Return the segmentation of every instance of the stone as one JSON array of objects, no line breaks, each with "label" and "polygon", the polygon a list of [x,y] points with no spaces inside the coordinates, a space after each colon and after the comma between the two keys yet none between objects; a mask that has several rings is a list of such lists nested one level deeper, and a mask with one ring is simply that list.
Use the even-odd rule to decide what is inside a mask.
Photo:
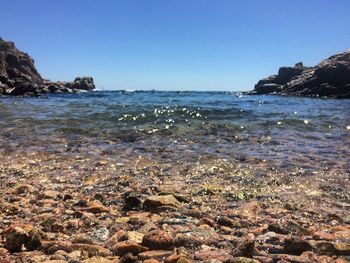
[{"label": "stone", "polygon": [[162,196],[151,196],[147,198],[144,202],[143,207],[146,209],[150,209],[159,207],[164,206],[174,207],[178,207],[182,204],[172,195],[164,195]]},{"label": "stone", "polygon": [[109,212],[109,209],[103,205],[100,201],[96,200],[94,201],[93,201],[88,204],[88,209],[87,207],[86,211],[94,214],[105,213]]},{"label": "stone", "polygon": [[255,244],[255,237],[253,234],[249,233],[246,237],[244,237],[242,241],[239,243],[238,243],[236,248],[234,249],[232,254],[236,257],[247,257],[251,258],[253,256]]},{"label": "stone", "polygon": [[207,262],[213,260],[218,260],[218,262],[226,262],[232,259],[233,258],[231,254],[227,251],[222,249],[202,249],[204,250],[197,251],[195,254],[194,258],[195,260],[199,260],[203,262]]},{"label": "stone", "polygon": [[180,257],[177,261],[177,263],[191,263],[193,262],[189,259],[185,257]]},{"label": "stone", "polygon": [[107,228],[101,228],[96,230],[90,234],[90,237],[94,240],[101,243],[107,241],[109,237],[109,232]]},{"label": "stone", "polygon": [[151,251],[147,251],[139,254],[138,257],[140,260],[155,259],[162,262],[168,257],[171,255],[172,255],[172,251],[164,250],[153,250]]},{"label": "stone", "polygon": [[118,263],[133,263],[138,261],[138,257],[133,255],[132,253],[126,253],[125,255],[120,258]]},{"label": "stone", "polygon": [[96,256],[104,256],[102,257],[112,256],[112,252],[109,250],[99,245],[87,244],[82,244],[78,243],[76,244],[72,244],[71,247],[71,251],[77,250],[81,251],[85,251],[88,253],[89,257]]},{"label": "stone", "polygon": [[5,242],[4,247],[11,252],[20,252],[22,249],[22,245],[24,245],[27,241],[29,237],[29,234],[23,229],[19,227],[13,227],[5,231],[5,237],[6,241]]},{"label": "stone", "polygon": [[296,237],[285,238],[284,251],[286,254],[299,255],[306,251],[311,251],[313,248],[309,242],[300,238]]},{"label": "stone", "polygon": [[164,262],[167,263],[175,263],[182,257],[184,256],[179,254],[178,254],[176,255],[172,255],[166,258]]},{"label": "stone", "polygon": [[159,263],[159,261],[155,259],[146,259],[148,260],[144,260],[143,263]]},{"label": "stone", "polygon": [[196,228],[195,227],[192,231],[185,233],[180,233],[176,234],[175,239],[175,245],[178,247],[182,246],[191,248],[198,247],[204,244],[205,245],[214,245],[219,242],[221,238],[219,234],[215,232],[215,230],[207,225],[202,225]]},{"label": "stone", "polygon": [[13,192],[18,195],[24,195],[28,194],[33,193],[35,189],[32,185],[26,184],[21,184],[17,186],[16,187]]},{"label": "stone", "polygon": [[113,260],[110,260],[106,258],[100,257],[91,257],[93,258],[89,258],[82,261],[84,263],[114,263],[117,261]]},{"label": "stone", "polygon": [[333,255],[350,256],[350,245],[349,243],[341,242],[319,241],[314,241],[316,242],[311,242],[311,244],[314,249],[318,254],[331,256]]},{"label": "stone", "polygon": [[172,236],[166,232],[159,230],[153,230],[143,236],[142,245],[147,247],[151,249],[159,250],[164,249],[171,249],[174,245],[174,240]]},{"label": "stone", "polygon": [[135,210],[141,207],[142,202],[138,197],[134,196],[126,196],[124,199],[124,205],[123,209],[126,210]]},{"label": "stone", "polygon": [[36,228],[34,228],[30,230],[28,234],[28,237],[25,243],[25,246],[28,251],[32,251],[37,249],[41,247],[41,243],[43,235],[43,232],[40,230]]},{"label": "stone", "polygon": [[282,220],[282,222],[277,222],[273,223],[268,226],[268,230],[279,234],[295,234],[299,235],[308,234],[308,231],[304,228],[297,222],[293,220]]},{"label": "stone", "polygon": [[41,244],[41,249],[47,254],[53,254],[60,250],[67,252],[71,252],[72,250],[72,243],[68,241],[42,241]]},{"label": "stone", "polygon": [[259,263],[260,261],[255,259],[243,257],[236,257],[227,261],[224,262],[226,263]]},{"label": "stone", "polygon": [[127,234],[127,239],[132,242],[134,242],[138,244],[141,244],[144,236],[144,234],[136,231],[129,231]]},{"label": "stone", "polygon": [[123,241],[115,244],[111,249],[116,255],[121,256],[122,256],[128,253],[135,255],[139,254],[139,253],[147,251],[149,249],[146,247],[141,245],[134,242],[128,241]]},{"label": "stone", "polygon": [[1,257],[5,256],[8,252],[8,250],[4,248],[0,247],[0,255]]},{"label": "stone", "polygon": [[345,224],[350,224],[350,215],[346,215],[348,216],[345,216],[343,220]]},{"label": "stone", "polygon": [[45,191],[39,194],[38,197],[40,199],[55,199],[61,195],[61,193],[57,191],[52,190],[49,190]]}]

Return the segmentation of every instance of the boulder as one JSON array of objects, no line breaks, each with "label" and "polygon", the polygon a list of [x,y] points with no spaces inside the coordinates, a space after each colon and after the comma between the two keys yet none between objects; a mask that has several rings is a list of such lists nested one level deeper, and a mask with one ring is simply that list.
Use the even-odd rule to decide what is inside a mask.
[{"label": "boulder", "polygon": [[93,78],[91,77],[76,77],[74,81],[70,86],[72,89],[85,90],[87,91],[95,89],[95,84],[94,86]]}]

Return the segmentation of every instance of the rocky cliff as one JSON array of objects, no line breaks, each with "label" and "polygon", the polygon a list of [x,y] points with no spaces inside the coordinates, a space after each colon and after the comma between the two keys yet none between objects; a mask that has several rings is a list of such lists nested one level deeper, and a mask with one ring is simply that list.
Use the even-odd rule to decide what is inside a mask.
[{"label": "rocky cliff", "polygon": [[90,77],[77,78],[72,82],[54,82],[43,79],[34,66],[34,60],[27,54],[17,49],[13,42],[7,42],[0,38],[0,94],[17,96],[24,95],[38,95],[48,93],[64,93],[77,92],[83,90],[91,90],[96,89],[92,78]]},{"label": "rocky cliff", "polygon": [[286,95],[321,97],[336,98],[350,98],[350,49],[348,51],[332,56],[313,67],[304,67],[302,63],[298,63],[293,67],[284,67],[280,68],[278,74],[261,80],[256,84],[254,90],[251,94],[267,94],[272,93]]}]

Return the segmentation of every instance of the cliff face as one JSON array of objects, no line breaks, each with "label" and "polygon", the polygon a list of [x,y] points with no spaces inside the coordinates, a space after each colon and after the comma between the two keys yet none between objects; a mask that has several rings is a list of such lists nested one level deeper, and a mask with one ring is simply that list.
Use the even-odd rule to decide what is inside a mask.
[{"label": "cliff face", "polygon": [[322,97],[337,98],[350,98],[350,50],[333,56],[332,56],[313,67],[304,67],[302,63],[298,63],[293,67],[284,67],[280,68],[278,74],[259,81],[255,86],[253,94],[261,94],[274,93],[288,95]]},{"label": "cliff face", "polygon": [[9,42],[5,41],[0,38],[0,94],[17,96],[20,95],[38,95],[46,93],[69,92],[76,92],[80,90],[92,90],[96,88],[91,77],[76,78],[73,82],[52,82],[47,80],[43,80],[34,65],[34,60],[27,54],[17,49],[13,42]]}]

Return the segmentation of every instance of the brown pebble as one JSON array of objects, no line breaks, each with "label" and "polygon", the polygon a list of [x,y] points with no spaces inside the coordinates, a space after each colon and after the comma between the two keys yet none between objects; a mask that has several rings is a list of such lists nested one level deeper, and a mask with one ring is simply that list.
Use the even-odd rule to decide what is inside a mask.
[{"label": "brown pebble", "polygon": [[148,233],[143,237],[142,244],[143,245],[151,249],[159,250],[164,249],[170,249],[172,248],[174,244],[174,240],[172,236],[166,232],[159,230],[153,230]]}]

